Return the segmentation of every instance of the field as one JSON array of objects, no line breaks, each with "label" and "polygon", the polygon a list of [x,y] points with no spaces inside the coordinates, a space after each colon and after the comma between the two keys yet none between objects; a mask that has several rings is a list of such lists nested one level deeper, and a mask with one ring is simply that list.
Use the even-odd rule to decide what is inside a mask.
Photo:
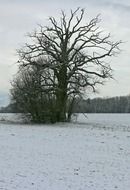
[{"label": "field", "polygon": [[10,114],[6,115],[1,113],[0,118],[0,190],[76,190],[129,190],[130,188],[130,114],[89,114],[86,116],[80,115],[76,121],[72,123],[48,125],[36,125],[22,124],[22,122],[17,115]]}]

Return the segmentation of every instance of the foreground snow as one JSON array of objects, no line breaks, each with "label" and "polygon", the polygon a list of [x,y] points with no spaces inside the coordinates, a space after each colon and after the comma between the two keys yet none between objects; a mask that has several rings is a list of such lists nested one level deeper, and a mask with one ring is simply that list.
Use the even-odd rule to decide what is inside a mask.
[{"label": "foreground snow", "polygon": [[[119,118],[116,114],[114,117],[109,115],[100,116],[91,114],[93,115],[88,115],[88,119],[81,117],[78,119],[78,123],[67,124],[43,125],[26,125],[1,123],[0,126],[0,189],[7,190],[70,190],[112,190],[116,189],[123,190],[130,190],[130,120],[130,115],[127,115],[127,120],[125,117],[124,122],[120,119],[120,126],[118,123],[120,117],[124,118],[121,114]],[[118,119],[114,121],[113,117]]]}]

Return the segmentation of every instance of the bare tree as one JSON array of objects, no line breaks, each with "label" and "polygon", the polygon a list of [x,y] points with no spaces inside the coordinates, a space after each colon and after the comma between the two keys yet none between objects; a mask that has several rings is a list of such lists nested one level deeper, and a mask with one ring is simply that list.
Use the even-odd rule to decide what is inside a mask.
[{"label": "bare tree", "polygon": [[16,76],[12,82],[12,86],[11,93],[12,102],[15,106],[20,112],[24,112],[26,114],[30,113],[31,120],[34,122],[39,122],[37,123],[44,122],[54,122],[53,114],[51,113],[53,110],[54,99],[52,94],[48,89],[43,86],[45,86],[45,82],[42,76],[44,70],[34,65],[33,66],[26,68],[21,68]]},{"label": "bare tree", "polygon": [[[32,39],[32,43],[26,43],[24,47],[18,50],[19,57],[19,61],[20,65],[26,68],[28,66],[35,65],[45,70],[43,78],[44,78],[45,84],[44,82],[45,88],[52,92],[56,99],[56,104],[55,109],[56,115],[56,121],[66,121],[66,114],[68,111],[67,101],[70,100],[70,105],[73,104],[74,98],[78,96],[80,97],[84,95],[86,89],[91,88],[94,92],[98,84],[103,84],[106,79],[112,78],[112,71],[111,67],[108,62],[108,59],[118,53],[119,53],[119,45],[121,41],[116,42],[112,42],[110,34],[106,35],[98,26],[99,21],[99,16],[95,17],[87,23],[84,23],[85,10],[79,8],[74,11],[71,10],[69,18],[66,16],[65,12],[61,11],[61,15],[59,23],[54,17],[49,17],[50,25],[45,27],[39,24],[39,30],[35,31],[27,36]],[[44,59],[44,62],[37,61],[35,60],[40,59]]]}]

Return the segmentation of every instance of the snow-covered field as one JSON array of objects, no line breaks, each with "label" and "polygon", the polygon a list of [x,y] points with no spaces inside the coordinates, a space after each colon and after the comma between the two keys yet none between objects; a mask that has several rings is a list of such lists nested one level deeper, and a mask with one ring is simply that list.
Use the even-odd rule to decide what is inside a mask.
[{"label": "snow-covered field", "polygon": [[76,190],[130,190],[130,114],[88,114],[87,117],[80,115],[76,122],[66,124],[42,125],[19,124],[22,122],[17,115],[10,114],[6,115],[1,113],[0,118],[0,190]]}]

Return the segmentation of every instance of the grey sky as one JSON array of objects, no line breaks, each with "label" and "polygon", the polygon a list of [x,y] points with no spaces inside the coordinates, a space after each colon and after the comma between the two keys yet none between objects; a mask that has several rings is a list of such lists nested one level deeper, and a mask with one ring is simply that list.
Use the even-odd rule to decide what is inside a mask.
[{"label": "grey sky", "polygon": [[36,28],[38,23],[45,25],[47,24],[47,18],[50,16],[60,17],[60,9],[66,10],[67,12],[71,9],[75,9],[80,6],[81,7],[86,8],[86,21],[93,17],[100,13],[101,13],[101,21],[100,25],[102,29],[110,32],[115,40],[123,40],[125,43],[121,45],[122,52],[120,55],[112,60],[111,65],[114,70],[114,76],[117,81],[111,81],[107,82],[105,86],[99,88],[99,92],[98,96],[107,96],[126,95],[130,93],[130,30],[130,1],[128,0],[79,0],[46,0],[48,1],[40,0],[0,0],[0,88],[1,100],[2,98],[2,94],[8,94],[10,87],[10,82],[15,74],[17,69],[17,65],[15,64],[17,60],[16,49],[20,47],[26,40],[25,34],[32,31]]}]

